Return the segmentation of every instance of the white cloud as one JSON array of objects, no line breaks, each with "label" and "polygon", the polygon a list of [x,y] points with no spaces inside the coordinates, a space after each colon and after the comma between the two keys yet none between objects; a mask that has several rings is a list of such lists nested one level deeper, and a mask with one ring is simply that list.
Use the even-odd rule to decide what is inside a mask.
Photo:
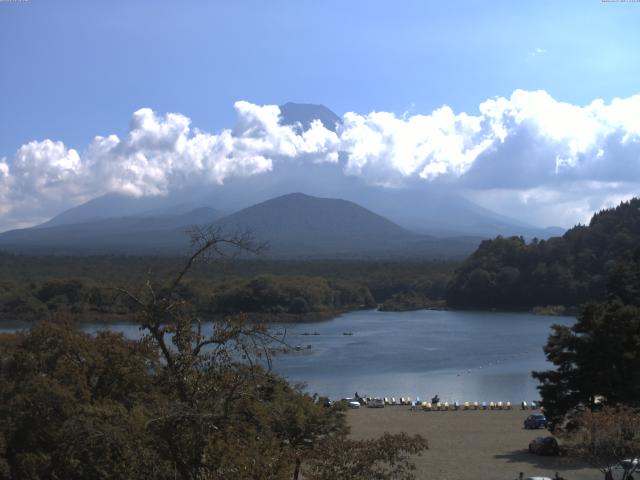
[{"label": "white cloud", "polygon": [[[589,181],[622,185],[607,190],[609,196],[630,194],[629,185],[640,180],[640,95],[605,103],[599,99],[584,107],[557,101],[546,92],[516,90],[509,98],[499,97],[483,102],[476,113],[456,113],[446,104],[427,115],[396,115],[385,112],[373,112],[365,115],[346,113],[336,132],[328,130],[318,120],[305,132],[281,124],[278,106],[261,106],[242,101],[236,102],[237,122],[234,128],[212,134],[193,128],[188,117],[174,112],[161,116],[146,107],[134,112],[126,135],[122,139],[115,135],[99,136],[81,153],[55,140],[34,141],[22,146],[12,158],[0,160],[0,214],[17,224],[56,213],[61,209],[107,192],[118,192],[136,196],[162,195],[173,189],[225,182],[227,178],[257,175],[268,171],[286,169],[288,162],[328,162],[341,169],[345,175],[361,177],[367,183],[389,187],[401,187],[408,183],[446,182],[453,187],[458,186],[489,203],[487,195],[499,192],[514,192],[508,197],[522,205],[551,205],[545,199],[571,185],[576,192],[581,184],[587,196]],[[573,195],[571,209],[587,208]],[[597,201],[606,202],[600,194]]]},{"label": "white cloud", "polygon": [[345,168],[347,174],[364,176],[376,184],[399,184],[405,177],[417,176],[426,180],[431,180],[446,174],[458,176],[467,171],[479,154],[488,148],[493,140],[489,132],[483,130],[481,117],[470,116],[464,113],[456,115],[449,107],[444,106],[427,115],[416,115],[406,118],[397,118],[393,113],[375,112],[365,116],[349,113],[345,114],[343,124],[338,131],[341,139],[341,149],[347,153],[347,162]]},{"label": "white cloud", "polygon": [[523,212],[526,212],[526,221],[539,226],[555,226],[570,227],[579,223],[588,224],[594,212],[606,208],[611,208],[638,195],[640,191],[640,179],[635,179],[628,182],[613,182],[587,181],[567,182],[560,188],[552,186],[543,186],[520,190],[503,188],[482,190],[466,191],[467,195],[475,202],[489,209],[514,218],[523,218]]}]

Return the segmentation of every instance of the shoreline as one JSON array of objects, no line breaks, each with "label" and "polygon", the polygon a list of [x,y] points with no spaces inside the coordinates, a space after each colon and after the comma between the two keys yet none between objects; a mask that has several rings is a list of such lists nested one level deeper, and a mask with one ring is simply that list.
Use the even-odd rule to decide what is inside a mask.
[{"label": "shoreline", "polygon": [[[281,323],[300,324],[334,320],[344,314],[361,311],[378,311],[384,313],[398,313],[424,311],[479,312],[488,313],[527,313],[538,316],[561,317],[576,317],[578,309],[568,308],[562,312],[531,309],[516,310],[451,308],[445,305],[435,305],[418,308],[398,309],[384,308],[384,304],[380,304],[374,308],[357,308],[332,311],[318,311],[301,314],[283,313],[244,312],[228,313],[200,312],[205,321],[214,321],[227,316],[240,315],[246,315],[251,322],[268,324]],[[79,324],[91,323],[112,324],[122,323],[133,324],[138,323],[132,318],[135,313],[105,313],[91,312],[85,313],[59,312],[54,311],[43,313],[43,317],[34,318],[33,315],[15,314],[0,311],[0,325],[6,322],[16,322],[30,324],[47,319],[54,315],[59,314],[68,316]]]}]

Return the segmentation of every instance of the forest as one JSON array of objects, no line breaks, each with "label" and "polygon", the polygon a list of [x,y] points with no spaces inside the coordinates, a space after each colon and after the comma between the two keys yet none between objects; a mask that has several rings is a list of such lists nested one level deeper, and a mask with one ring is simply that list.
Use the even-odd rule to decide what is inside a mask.
[{"label": "forest", "polygon": [[574,308],[588,301],[603,301],[606,297],[608,279],[629,261],[640,243],[640,199],[636,198],[595,214],[588,225],[579,225],[567,231],[563,236],[542,240],[525,241],[522,237],[498,238],[482,242],[478,249],[457,270],[448,287],[446,297],[448,305],[454,308],[464,308],[528,310],[538,306],[560,306]]},{"label": "forest", "polygon": [[[447,284],[457,264],[451,262],[407,261],[346,261],[330,260],[298,261],[228,258],[195,265],[192,274],[181,286],[182,293],[203,315],[214,316],[238,312],[252,313],[264,320],[290,321],[332,317],[342,312],[382,305],[386,309],[399,310],[423,308],[443,300]],[[121,320],[131,313],[131,305],[120,293],[121,288],[134,288],[148,281],[152,283],[173,274],[182,261],[181,257],[128,256],[34,256],[0,253],[0,318],[34,320],[53,313],[67,313],[81,320]]]}]

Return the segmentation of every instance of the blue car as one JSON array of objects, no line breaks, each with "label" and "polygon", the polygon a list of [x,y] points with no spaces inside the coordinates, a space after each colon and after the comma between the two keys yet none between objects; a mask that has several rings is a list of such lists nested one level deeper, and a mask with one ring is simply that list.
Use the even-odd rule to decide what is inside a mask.
[{"label": "blue car", "polygon": [[547,426],[547,422],[546,418],[543,414],[539,413],[535,413],[528,416],[524,421],[524,429],[533,429],[544,428]]}]

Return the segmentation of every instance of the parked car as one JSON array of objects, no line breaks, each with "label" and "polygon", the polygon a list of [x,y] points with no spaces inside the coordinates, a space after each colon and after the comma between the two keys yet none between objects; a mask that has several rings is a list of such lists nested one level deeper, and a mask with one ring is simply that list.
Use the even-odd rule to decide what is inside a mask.
[{"label": "parked car", "polygon": [[340,399],[340,403],[348,407],[349,408],[360,408],[361,405],[357,398],[348,397]]},{"label": "parked car", "polygon": [[371,398],[367,403],[367,407],[372,408],[384,408],[385,406],[384,400],[381,398]]},{"label": "parked car", "polygon": [[529,443],[529,452],[539,455],[558,455],[560,450],[558,443],[554,437],[546,436],[548,437],[538,437],[533,440]]},{"label": "parked car", "polygon": [[528,416],[524,421],[524,429],[534,429],[545,428],[547,425],[547,420],[543,413],[535,413]]}]

